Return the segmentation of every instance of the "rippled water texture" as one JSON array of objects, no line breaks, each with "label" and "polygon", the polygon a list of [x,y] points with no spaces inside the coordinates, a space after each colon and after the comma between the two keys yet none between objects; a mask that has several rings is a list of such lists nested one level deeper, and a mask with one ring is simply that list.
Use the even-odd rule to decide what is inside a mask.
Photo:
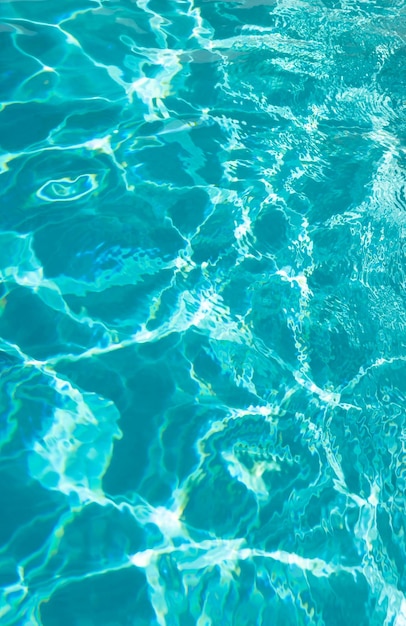
[{"label": "rippled water texture", "polygon": [[406,8],[404,0],[60,0],[0,0],[0,179],[1,185],[0,286],[1,412],[0,623],[4,626],[406,626],[406,305]]}]

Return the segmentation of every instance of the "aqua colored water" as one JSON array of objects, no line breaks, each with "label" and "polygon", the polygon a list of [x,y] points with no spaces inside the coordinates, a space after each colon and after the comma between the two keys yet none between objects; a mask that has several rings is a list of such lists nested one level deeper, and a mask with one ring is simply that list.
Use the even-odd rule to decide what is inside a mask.
[{"label": "aqua colored water", "polygon": [[0,1],[0,186],[1,201],[0,264],[0,417],[0,624],[6,626],[406,626],[406,5],[404,0],[37,0]]}]

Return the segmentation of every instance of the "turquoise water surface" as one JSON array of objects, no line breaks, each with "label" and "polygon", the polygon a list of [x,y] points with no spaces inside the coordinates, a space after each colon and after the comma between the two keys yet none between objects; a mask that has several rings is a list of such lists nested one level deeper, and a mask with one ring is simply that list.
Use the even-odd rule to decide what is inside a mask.
[{"label": "turquoise water surface", "polygon": [[0,0],[0,273],[0,471],[0,624],[4,626],[406,626],[406,5],[405,0]]}]

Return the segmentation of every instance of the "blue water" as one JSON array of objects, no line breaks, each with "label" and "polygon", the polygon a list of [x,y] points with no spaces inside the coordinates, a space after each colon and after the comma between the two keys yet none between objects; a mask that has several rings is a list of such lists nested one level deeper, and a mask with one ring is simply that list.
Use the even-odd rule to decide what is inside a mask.
[{"label": "blue water", "polygon": [[404,0],[36,0],[0,1],[0,365],[0,624],[8,626],[406,626],[406,5]]}]

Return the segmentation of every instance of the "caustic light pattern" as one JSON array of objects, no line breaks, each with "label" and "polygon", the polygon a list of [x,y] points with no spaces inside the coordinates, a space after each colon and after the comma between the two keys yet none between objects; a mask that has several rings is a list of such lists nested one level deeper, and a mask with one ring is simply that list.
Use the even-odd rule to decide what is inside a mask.
[{"label": "caustic light pattern", "polygon": [[406,626],[406,417],[406,177],[406,8],[403,0],[70,0],[61,1],[0,1],[0,178],[1,188],[0,275],[0,452],[0,623],[7,626]]}]

